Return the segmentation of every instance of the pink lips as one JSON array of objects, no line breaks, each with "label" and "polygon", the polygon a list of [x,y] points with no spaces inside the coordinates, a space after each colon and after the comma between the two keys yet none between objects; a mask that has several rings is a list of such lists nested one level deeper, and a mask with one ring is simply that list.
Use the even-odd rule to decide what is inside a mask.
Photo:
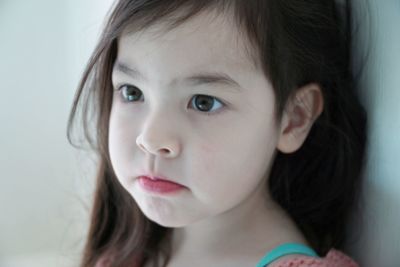
[{"label": "pink lips", "polygon": [[139,180],[139,184],[145,189],[152,192],[163,193],[170,193],[174,192],[179,191],[185,188],[185,187],[179,184],[169,181],[157,178],[153,179],[149,177],[145,176],[141,176],[137,179]]}]

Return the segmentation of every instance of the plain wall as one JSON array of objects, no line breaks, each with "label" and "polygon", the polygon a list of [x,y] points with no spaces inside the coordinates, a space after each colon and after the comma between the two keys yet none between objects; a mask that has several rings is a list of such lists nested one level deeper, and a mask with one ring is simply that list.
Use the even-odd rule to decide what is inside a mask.
[{"label": "plain wall", "polygon": [[364,0],[356,0],[358,27],[354,29],[357,34],[357,42],[354,51],[357,55],[357,69],[362,68],[360,92],[364,103],[369,113],[369,139],[368,152],[365,172],[362,204],[362,213],[354,215],[350,231],[353,235],[349,240],[350,251],[359,262],[362,267],[373,267],[377,266],[390,267],[400,266],[400,200],[400,61],[400,0],[369,0],[369,14]]},{"label": "plain wall", "polygon": [[76,266],[87,225],[87,215],[84,208],[88,203],[93,184],[92,156],[76,150],[71,147],[66,138],[66,125],[74,94],[83,68],[93,48],[106,12],[111,4],[110,0],[61,1],[47,0],[24,1],[20,0],[0,0],[0,9],[0,134],[0,267],[33,267]]}]

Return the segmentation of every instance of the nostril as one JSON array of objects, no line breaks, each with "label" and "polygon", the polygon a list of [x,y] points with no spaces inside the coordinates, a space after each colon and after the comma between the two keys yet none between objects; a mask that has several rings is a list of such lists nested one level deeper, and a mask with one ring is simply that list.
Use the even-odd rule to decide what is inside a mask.
[{"label": "nostril", "polygon": [[167,154],[168,152],[169,154],[169,150],[167,149],[161,149],[161,153]]}]

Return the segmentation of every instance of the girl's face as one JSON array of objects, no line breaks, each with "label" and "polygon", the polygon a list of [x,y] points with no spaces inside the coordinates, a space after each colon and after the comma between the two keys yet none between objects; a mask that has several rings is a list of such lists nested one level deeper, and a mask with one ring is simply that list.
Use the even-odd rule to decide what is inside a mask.
[{"label": "girl's face", "polygon": [[[119,40],[117,57],[112,76],[113,89],[121,89],[114,92],[109,128],[109,150],[114,171],[121,184],[132,196],[146,216],[151,220],[166,227],[180,227],[204,220],[215,220],[227,213],[244,214],[246,203],[252,203],[252,210],[265,204],[265,183],[277,144],[279,126],[274,119],[275,102],[272,87],[260,69],[255,67],[243,43],[243,36],[239,36],[231,18],[219,16],[215,18],[203,13],[175,29],[162,35],[155,35],[154,27],[141,32],[123,34]],[[138,181],[138,176],[148,174],[148,171],[167,177],[175,182],[186,186],[183,190],[170,194],[151,193],[143,189]],[[188,78],[196,76],[206,76],[210,74],[228,76],[232,79]]]}]

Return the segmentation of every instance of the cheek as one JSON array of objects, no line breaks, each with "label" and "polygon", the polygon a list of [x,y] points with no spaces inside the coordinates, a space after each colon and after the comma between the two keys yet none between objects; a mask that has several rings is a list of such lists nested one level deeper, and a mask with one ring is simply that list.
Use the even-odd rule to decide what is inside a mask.
[{"label": "cheek", "polygon": [[122,175],[121,169],[122,170],[123,151],[121,151],[121,146],[120,142],[121,138],[121,133],[117,129],[114,124],[110,122],[109,133],[109,137],[108,141],[109,145],[109,150],[111,162],[112,166],[117,177],[121,177]]},{"label": "cheek", "polygon": [[209,144],[201,144],[199,147],[199,151],[198,156],[194,163],[196,165],[195,167],[196,173],[202,173],[206,175],[208,173],[214,173],[217,171],[216,169],[218,165],[217,162],[218,160],[216,159],[217,155],[218,148],[212,144],[208,143]]},{"label": "cheek", "polygon": [[269,121],[251,121],[247,120],[236,123],[232,123],[233,127],[224,127],[224,132],[210,138],[199,145],[198,153],[193,153],[196,157],[194,169],[195,179],[196,186],[209,193],[208,197],[224,194],[228,194],[245,195],[253,190],[265,176],[265,173],[271,161],[276,141],[275,131],[272,125]]},{"label": "cheek", "polygon": [[216,152],[215,150],[215,146],[212,146],[208,144],[201,144],[200,149],[202,155],[205,156],[211,155],[215,153]]},{"label": "cheek", "polygon": [[124,122],[111,114],[109,128],[109,134],[108,141],[110,157],[112,166],[116,175],[122,184],[125,184],[126,180],[130,174],[129,166],[129,162],[132,160],[131,157],[133,155],[132,146],[135,145],[135,140],[131,134],[129,129]]},{"label": "cheek", "polygon": [[221,188],[225,186],[226,182],[232,179],[231,175],[235,168],[235,165],[232,165],[232,157],[237,158],[237,154],[236,156],[231,153],[233,152],[232,145],[234,144],[228,143],[229,139],[225,138],[225,140],[219,138],[217,139],[210,139],[206,142],[199,145],[197,155],[193,162],[193,168],[192,170],[195,178],[192,183],[195,183],[194,188],[201,189],[202,193],[209,195],[206,197],[216,197],[221,194]]},{"label": "cheek", "polygon": [[221,135],[216,135],[214,134],[212,138],[206,139],[199,145],[199,156],[202,163],[202,167],[205,172],[213,173],[211,172],[217,172],[221,169],[223,169],[226,164],[230,165],[232,163],[230,160],[231,157],[235,155],[231,154],[236,151],[235,144],[233,140],[225,133]]}]

